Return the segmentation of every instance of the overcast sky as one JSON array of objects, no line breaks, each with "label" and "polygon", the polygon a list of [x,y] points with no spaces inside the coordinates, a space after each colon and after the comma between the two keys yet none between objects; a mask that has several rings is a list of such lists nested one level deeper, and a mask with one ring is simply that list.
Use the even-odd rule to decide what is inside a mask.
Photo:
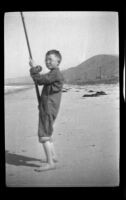
[{"label": "overcast sky", "polygon": [[[95,55],[102,54],[119,54],[118,43],[118,12],[23,12],[24,16],[31,48],[33,57],[36,63],[43,66],[43,71],[47,73],[46,67],[44,62],[45,58],[45,54],[48,50],[52,49],[56,49],[60,51],[62,55],[63,59],[60,68],[64,69],[75,66],[79,64],[89,58]],[[29,56],[27,46],[20,14],[20,12],[11,12],[5,14],[4,23],[4,39],[5,67],[4,65],[5,73],[5,78],[25,76],[29,76]]]}]

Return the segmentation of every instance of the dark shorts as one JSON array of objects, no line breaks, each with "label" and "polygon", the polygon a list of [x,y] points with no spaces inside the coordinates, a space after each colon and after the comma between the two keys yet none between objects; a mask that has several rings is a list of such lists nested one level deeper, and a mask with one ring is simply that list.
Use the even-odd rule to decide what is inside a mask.
[{"label": "dark shorts", "polygon": [[53,128],[53,122],[52,117],[47,115],[45,118],[46,119],[41,119],[41,117],[39,117],[38,133],[39,138],[40,137],[45,137],[43,136],[47,137],[51,137],[52,136]]},{"label": "dark shorts", "polygon": [[43,95],[41,98],[41,102],[39,108],[39,119],[38,132],[38,136],[41,137],[51,137],[53,132],[53,125],[58,113],[60,102],[61,97],[59,93],[57,93],[49,96]]},{"label": "dark shorts", "polygon": [[53,132],[53,125],[55,120],[55,116],[54,118],[53,114],[48,114],[44,112],[44,109],[42,114],[42,112],[39,112],[39,117],[38,132],[38,136],[41,137],[51,137]]}]

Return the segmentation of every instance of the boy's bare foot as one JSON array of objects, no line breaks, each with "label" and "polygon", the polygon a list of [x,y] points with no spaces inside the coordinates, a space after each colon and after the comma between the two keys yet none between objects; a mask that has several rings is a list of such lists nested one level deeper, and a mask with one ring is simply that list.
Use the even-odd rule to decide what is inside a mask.
[{"label": "boy's bare foot", "polygon": [[56,169],[56,165],[54,164],[47,164],[44,166],[42,166],[38,169],[34,169],[34,171],[40,172],[49,170]]}]

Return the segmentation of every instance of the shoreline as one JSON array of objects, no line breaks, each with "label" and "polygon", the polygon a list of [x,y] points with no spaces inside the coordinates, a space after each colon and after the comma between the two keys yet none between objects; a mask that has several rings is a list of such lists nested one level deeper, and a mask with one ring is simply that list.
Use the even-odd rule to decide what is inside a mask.
[{"label": "shoreline", "polygon": [[[9,85],[8,86],[7,84],[4,89],[4,95],[8,95],[19,92],[27,90],[32,88],[35,86],[22,85],[18,86],[20,85],[13,85],[15,86]],[[7,85],[7,87],[10,86],[10,90],[9,88],[7,92],[6,89],[6,87]],[[18,89],[18,87],[19,87],[19,88]]]},{"label": "shoreline", "polygon": [[[10,84],[6,85],[3,87],[6,88],[6,86],[9,87],[7,86],[11,87],[10,91],[8,90],[9,91],[4,90],[4,95],[9,95],[20,92],[34,88],[34,87],[33,83],[32,85],[17,84],[11,85],[13,84]],[[80,84],[69,84],[65,83],[63,87],[63,90],[69,87],[78,87],[81,86],[79,87],[89,86],[87,87],[93,86],[109,85],[111,85],[109,86],[114,85],[115,85],[115,86],[119,84],[119,82],[115,82],[117,83],[94,83]],[[17,88],[18,87],[23,87],[21,88]],[[15,86],[16,88],[14,88]]]}]

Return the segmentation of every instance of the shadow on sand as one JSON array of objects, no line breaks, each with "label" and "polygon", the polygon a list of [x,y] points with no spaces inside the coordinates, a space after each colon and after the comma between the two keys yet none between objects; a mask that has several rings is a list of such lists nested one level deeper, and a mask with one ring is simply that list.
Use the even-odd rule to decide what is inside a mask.
[{"label": "shadow on sand", "polygon": [[10,151],[6,151],[5,154],[5,159],[6,163],[12,165],[21,166],[36,167],[40,167],[40,165],[33,164],[31,163],[26,163],[30,161],[30,162],[34,161],[32,162],[39,161],[39,162],[42,160],[38,159],[37,159],[25,156],[20,155],[13,153],[8,152]]}]

